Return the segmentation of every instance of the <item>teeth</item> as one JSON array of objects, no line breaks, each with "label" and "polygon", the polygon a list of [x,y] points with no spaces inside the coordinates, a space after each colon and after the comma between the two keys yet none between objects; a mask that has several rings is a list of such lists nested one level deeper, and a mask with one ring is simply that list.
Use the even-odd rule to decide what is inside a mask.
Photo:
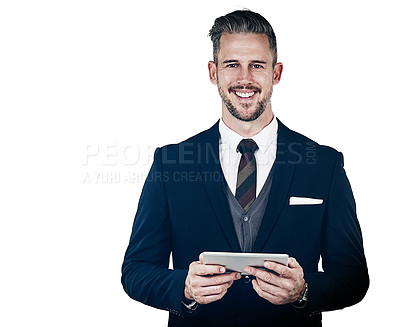
[{"label": "teeth", "polygon": [[253,96],[255,92],[253,91],[254,92],[246,93],[235,92],[236,95],[242,98],[247,98]]}]

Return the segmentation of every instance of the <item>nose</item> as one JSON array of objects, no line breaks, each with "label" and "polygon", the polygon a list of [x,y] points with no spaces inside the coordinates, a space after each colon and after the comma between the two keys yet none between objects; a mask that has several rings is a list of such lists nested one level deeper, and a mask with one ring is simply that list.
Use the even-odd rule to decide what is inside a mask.
[{"label": "nose", "polygon": [[243,66],[241,66],[240,69],[239,73],[237,77],[237,83],[240,85],[246,85],[251,84],[253,83],[251,71],[250,71],[249,67]]}]

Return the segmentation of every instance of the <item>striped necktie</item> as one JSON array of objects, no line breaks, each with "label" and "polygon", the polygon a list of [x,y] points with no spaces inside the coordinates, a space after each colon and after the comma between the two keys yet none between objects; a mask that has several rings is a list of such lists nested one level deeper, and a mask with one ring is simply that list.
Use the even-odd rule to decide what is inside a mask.
[{"label": "striped necktie", "polygon": [[258,148],[257,144],[251,139],[244,139],[238,144],[237,150],[242,154],[241,159],[239,165],[237,179],[236,192],[235,196],[238,201],[244,210],[247,211],[256,198],[256,161],[254,155],[254,153]]}]

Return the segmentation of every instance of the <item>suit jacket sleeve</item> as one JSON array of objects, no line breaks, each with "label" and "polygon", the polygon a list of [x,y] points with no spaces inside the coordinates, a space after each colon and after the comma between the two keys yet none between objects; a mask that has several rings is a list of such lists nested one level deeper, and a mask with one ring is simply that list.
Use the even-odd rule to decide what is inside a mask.
[{"label": "suit jacket sleeve", "polygon": [[324,272],[305,274],[305,278],[309,285],[309,309],[313,312],[319,312],[340,309],[358,303],[365,295],[369,285],[369,278],[363,248],[361,230],[356,215],[356,207],[351,188],[343,167],[343,154],[338,153],[335,169],[333,175],[323,224],[321,242],[321,255]]},{"label": "suit jacket sleeve", "polygon": [[170,177],[162,169],[161,151],[157,149],[154,156],[154,161],[143,188],[134,222],[129,245],[127,249],[122,267],[122,283],[125,291],[132,298],[146,304],[178,314],[182,314],[182,306],[181,302],[187,270],[168,269],[169,260],[171,251],[171,228],[169,218],[169,210],[163,182]]}]

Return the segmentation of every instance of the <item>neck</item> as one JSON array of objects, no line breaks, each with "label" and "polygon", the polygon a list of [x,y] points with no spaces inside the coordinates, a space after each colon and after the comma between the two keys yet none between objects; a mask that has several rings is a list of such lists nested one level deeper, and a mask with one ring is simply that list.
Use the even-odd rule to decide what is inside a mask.
[{"label": "neck", "polygon": [[257,134],[271,122],[274,117],[272,111],[271,103],[269,103],[266,109],[262,115],[255,120],[250,122],[240,120],[231,115],[226,108],[223,107],[222,117],[223,121],[229,128],[245,138],[249,138]]}]

